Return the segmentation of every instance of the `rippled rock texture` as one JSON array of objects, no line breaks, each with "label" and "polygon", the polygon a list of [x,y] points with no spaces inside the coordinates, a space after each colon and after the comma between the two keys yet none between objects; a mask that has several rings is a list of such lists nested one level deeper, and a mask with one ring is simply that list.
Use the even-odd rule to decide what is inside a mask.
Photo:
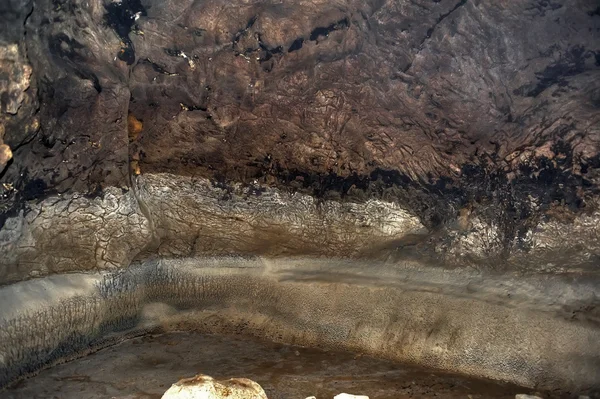
[{"label": "rippled rock texture", "polygon": [[[270,245],[294,252],[353,255],[363,252],[355,237],[365,237],[404,255],[407,245],[425,259],[449,264],[558,270],[591,267],[599,261],[598,208],[600,117],[600,17],[596,1],[411,1],[271,2],[187,1],[13,0],[2,5],[2,122],[2,235],[14,235],[14,225],[33,231],[16,246],[43,248],[73,247],[73,261],[35,260],[38,255],[11,249],[3,260],[13,279],[56,270],[124,266],[138,253],[168,247],[167,252],[199,250],[260,252]],[[261,202],[261,192],[281,189],[279,202],[294,223],[281,227],[278,214],[257,217],[262,226],[236,229],[229,245],[217,242],[197,224],[213,212],[189,197],[192,189],[210,197],[215,193],[200,178],[225,191],[223,202],[240,186],[258,198],[242,212]],[[379,200],[389,204],[374,212],[399,212],[391,226],[355,231]],[[309,240],[329,229],[329,217],[336,220],[321,249],[295,242],[299,231]],[[61,232],[44,233],[36,224],[72,222],[80,233]],[[161,179],[164,172],[174,176],[169,185],[183,184],[165,191],[149,183]],[[300,212],[293,193],[310,196],[308,208]],[[234,211],[223,229],[238,225]],[[188,213],[191,220],[177,221],[174,214]],[[99,231],[94,237],[81,237],[88,230]],[[184,223],[181,238],[172,231]],[[410,225],[423,227],[415,237]],[[167,219],[153,220],[158,210]],[[381,232],[387,235],[394,239],[380,241]]]},{"label": "rippled rock texture", "polygon": [[[0,285],[61,273],[118,271],[159,258],[241,255],[269,258],[304,256],[360,260],[362,278],[372,278],[370,265],[380,261],[396,269],[442,267],[493,276],[500,272],[532,278],[545,293],[548,275],[560,274],[564,286],[546,297],[558,299],[532,315],[505,313],[510,330],[499,329],[508,339],[522,328],[527,359],[499,357],[486,375],[519,381],[515,371],[526,369],[525,384],[538,384],[555,377],[566,381],[584,368],[581,384],[590,382],[599,352],[582,349],[597,335],[597,298],[564,300],[574,279],[597,281],[600,248],[600,11],[596,0],[528,0],[494,1],[462,0],[282,1],[258,0],[6,0],[0,4]],[[475,374],[454,351],[453,362],[439,361],[436,342],[426,341],[434,360],[418,357],[416,363]],[[475,351],[485,348],[487,325],[474,318],[470,334],[484,334],[470,342]],[[558,330],[555,336],[573,350],[548,355],[543,348],[558,348],[556,341],[533,339]],[[550,313],[560,321],[542,330],[527,321]],[[67,342],[74,347],[103,329],[93,319],[91,329]],[[512,307],[505,304],[476,317],[493,318]],[[496,341],[494,357],[519,342]],[[366,297],[371,313],[382,297]],[[332,320],[322,319],[311,325],[318,331]],[[452,335],[452,329],[442,322],[439,332]],[[371,349],[357,338],[356,348]],[[467,285],[464,296],[476,296]]]},{"label": "rippled rock texture", "polygon": [[195,258],[147,261],[116,272],[64,274],[17,283],[0,289],[0,386],[38,369],[119,341],[124,336],[134,335],[158,328],[168,331],[194,330],[207,333],[244,335],[290,344],[358,352],[433,369],[510,382],[530,388],[557,390],[558,396],[600,390],[600,332],[597,312],[600,283],[589,277],[488,275],[469,270],[424,269],[419,263],[399,265],[372,261],[327,260],[290,258]]}]

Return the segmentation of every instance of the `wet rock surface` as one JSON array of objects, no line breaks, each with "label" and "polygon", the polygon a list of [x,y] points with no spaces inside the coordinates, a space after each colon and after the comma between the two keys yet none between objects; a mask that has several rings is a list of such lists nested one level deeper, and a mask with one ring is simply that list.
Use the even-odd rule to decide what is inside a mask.
[{"label": "wet rock surface", "polygon": [[211,373],[220,380],[243,374],[261,385],[269,399],[302,398],[314,395],[318,398],[330,399],[341,392],[361,392],[373,398],[390,399],[427,398],[435,396],[447,398],[492,398],[513,399],[516,392],[524,392],[523,388],[511,385],[467,378],[456,375],[432,372],[349,352],[327,351],[268,343],[236,337],[224,337],[187,333],[171,333],[162,335],[150,335],[133,339],[78,360],[42,372],[38,375],[3,393],[7,399],[60,397],[65,399],[85,397],[90,398],[149,399],[160,398],[174,379],[200,372]]}]

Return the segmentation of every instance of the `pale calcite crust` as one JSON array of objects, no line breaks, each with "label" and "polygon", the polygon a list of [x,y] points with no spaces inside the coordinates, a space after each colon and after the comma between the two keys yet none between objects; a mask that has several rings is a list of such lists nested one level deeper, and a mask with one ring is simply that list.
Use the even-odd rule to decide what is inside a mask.
[{"label": "pale calcite crust", "polygon": [[244,378],[233,378],[228,380],[218,381],[206,375],[198,375],[194,377],[183,379],[172,385],[165,393],[161,399],[267,399],[266,394],[259,384],[251,380]]}]

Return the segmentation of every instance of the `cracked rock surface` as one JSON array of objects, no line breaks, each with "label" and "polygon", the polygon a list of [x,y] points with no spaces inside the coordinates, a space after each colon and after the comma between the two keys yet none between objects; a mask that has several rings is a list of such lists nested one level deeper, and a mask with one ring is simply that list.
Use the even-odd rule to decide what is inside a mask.
[{"label": "cracked rock surface", "polygon": [[[596,388],[598,365],[598,309],[596,291],[600,258],[600,9],[596,0],[295,0],[0,0],[0,285],[5,293],[29,283],[43,287],[54,279],[80,271],[99,278],[109,274],[125,288],[113,298],[110,284],[99,294],[70,303],[67,330],[61,330],[62,304],[36,321],[26,312],[10,316],[39,325],[46,338],[10,327],[1,333],[18,343],[0,353],[0,361],[15,362],[2,378],[7,381],[70,354],[68,348],[84,348],[120,328],[129,328],[162,305],[151,302],[163,300],[188,309],[180,290],[191,289],[197,305],[205,306],[206,280],[188,275],[174,282],[170,271],[134,284],[130,269],[173,261],[176,275],[182,257],[194,264],[207,257],[239,256],[251,263],[254,255],[267,262],[252,280],[243,266],[234,280],[215,281],[223,308],[214,313],[221,318],[260,297],[264,304],[250,310],[280,318],[281,325],[294,327],[286,337],[317,345],[328,339],[380,354],[427,366],[553,388],[558,382]],[[433,279],[407,292],[401,274],[413,269]],[[318,258],[343,259],[324,275],[302,267],[317,264]],[[284,277],[270,277],[273,265],[285,258],[293,265]],[[468,283],[457,288],[448,280],[452,273],[468,273]],[[285,279],[316,283],[314,295]],[[250,327],[254,334],[277,338],[270,328]],[[336,288],[348,285],[365,297],[358,302],[356,293]],[[514,299],[513,283],[527,300]],[[216,260],[209,274],[228,265]],[[330,316],[310,311],[325,306]],[[381,279],[376,274],[389,269],[395,272]],[[329,305],[332,290],[340,301]],[[350,316],[343,320],[337,305]]]},{"label": "cracked rock surface", "polygon": [[27,212],[8,219],[5,223],[5,228],[0,231],[0,251],[3,255],[0,272],[2,281],[13,281],[28,277],[79,270],[91,270],[116,268],[128,265],[135,256],[151,239],[151,233],[147,219],[141,214],[136,199],[128,192],[122,193],[120,189],[110,188],[101,197],[91,199],[78,195],[67,198],[49,198],[42,201]]},{"label": "cracked rock surface", "polygon": [[[5,269],[14,269],[17,257],[41,272],[125,266],[136,254],[210,252],[277,253],[264,247],[277,246],[285,253],[364,255],[369,242],[388,256],[412,256],[453,266],[586,271],[600,260],[597,211],[600,176],[600,15],[595,0],[486,2],[471,0],[304,1],[284,3],[269,1],[48,0],[12,0],[3,4],[0,61],[2,102],[0,156],[0,230],[11,248]],[[16,226],[30,225],[44,206],[44,219],[71,220],[60,212],[72,197],[80,200],[78,231],[99,228],[95,237],[59,238],[80,253],[93,251],[94,255],[65,255],[73,260],[32,261],[22,254],[36,235],[36,246],[59,248],[56,237],[20,232]],[[120,190],[129,210],[113,217],[122,227],[110,227],[100,203]],[[255,192],[247,204],[212,198],[215,183],[228,192]],[[167,175],[173,176],[167,192],[151,184]],[[370,212],[389,213],[372,225]],[[215,230],[201,224],[218,214]],[[211,200],[201,207],[192,190]],[[12,279],[26,278],[28,270],[19,275],[3,270]],[[48,211],[48,197],[58,210]],[[231,233],[229,244],[218,238]],[[122,234],[131,228],[144,234]],[[324,235],[321,245],[313,238]],[[25,237],[16,245],[15,236]]]},{"label": "cracked rock surface", "polygon": [[[518,273],[495,275],[464,269],[424,268],[417,262],[400,266],[393,263],[343,259],[228,257],[157,259],[110,272],[61,274],[17,283],[0,288],[0,368],[0,387],[34,371],[115,343],[124,337],[137,335],[155,329],[162,331],[194,331],[220,335],[239,335],[309,347],[352,351],[436,370],[511,382],[524,387],[555,390],[556,397],[570,397],[569,392],[598,393],[600,377],[600,340],[598,300],[600,290],[597,277],[575,276],[569,279],[554,275],[524,277]],[[292,372],[301,379],[302,369]],[[198,373],[198,368],[191,368],[189,373]],[[237,372],[227,376],[243,375]]]},{"label": "cracked rock surface", "polygon": [[341,254],[345,256],[359,255],[385,243],[423,232],[423,227],[418,218],[392,203],[375,200],[359,203],[343,203],[335,201],[318,202],[314,197],[298,193],[292,194],[262,187],[250,187],[213,185],[207,179],[178,178],[166,174],[142,176],[138,181],[140,197],[147,208],[157,234],[160,238],[159,254],[167,256],[178,255],[229,254],[294,255],[303,254],[337,256]]}]

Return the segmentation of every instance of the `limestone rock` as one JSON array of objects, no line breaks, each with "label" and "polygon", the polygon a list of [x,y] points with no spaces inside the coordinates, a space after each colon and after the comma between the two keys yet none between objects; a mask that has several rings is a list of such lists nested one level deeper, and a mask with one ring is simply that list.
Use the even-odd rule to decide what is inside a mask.
[{"label": "limestone rock", "polygon": [[[220,0],[201,2],[162,0],[126,1],[74,0],[59,8],[53,0],[0,1],[0,116],[7,132],[2,140],[15,153],[0,178],[0,223],[35,202],[56,194],[100,196],[106,187],[132,187],[130,175],[157,176],[165,174],[227,183],[217,205],[228,204],[230,186],[250,187],[250,194],[259,197],[264,186],[314,197],[316,203],[336,201],[390,213],[381,203],[394,203],[432,233],[426,240],[397,237],[387,247],[393,256],[411,256],[409,250],[448,264],[491,268],[497,265],[531,269],[561,255],[565,270],[597,265],[600,245],[594,217],[600,184],[600,59],[597,48],[597,0],[579,0],[576,7],[563,2],[516,1],[512,2],[436,1],[305,1],[299,2]],[[242,244],[266,230],[273,237],[285,236],[287,225],[241,225]],[[378,226],[388,236],[405,223],[380,224],[347,206],[357,225]],[[196,248],[206,250],[205,230],[190,233]],[[229,246],[226,253],[256,253],[261,248]],[[347,256],[348,252],[327,242],[319,247]],[[590,240],[562,226],[571,226],[589,232]],[[186,236],[175,251],[190,253]],[[328,226],[327,211],[317,224]],[[303,254],[316,253],[311,246]]]},{"label": "limestone rock", "polygon": [[[181,185],[172,178],[170,197],[187,197],[174,207],[153,190],[153,200],[178,218],[156,222],[159,255],[191,255],[199,253],[299,254],[404,259],[416,256],[446,265],[551,272],[595,267],[600,251],[598,229],[600,173],[600,59],[597,48],[597,0],[580,0],[574,8],[558,2],[520,1],[513,2],[433,1],[311,1],[301,2],[218,0],[207,2],[74,0],[59,8],[53,0],[0,1],[0,123],[6,131],[0,142],[0,209],[0,226],[32,205],[55,195],[101,197],[108,188],[133,189],[135,180],[159,180],[164,176],[211,182],[222,192],[207,215],[227,213],[215,239],[206,239],[205,215],[199,215],[198,184]],[[244,203],[236,200],[235,187],[245,188],[253,203],[272,202],[267,211],[239,218],[237,207],[247,214]],[[273,191],[303,194],[295,206],[281,210]],[[14,273],[20,279],[29,276],[30,262],[19,262],[26,273]],[[124,245],[136,246],[134,234],[123,238]],[[62,250],[86,251],[67,241]],[[154,215],[152,204],[140,204],[145,214]],[[381,242],[380,237],[391,238],[376,248],[369,240]],[[75,270],[68,259],[60,270]],[[289,224],[281,215],[298,220]],[[228,240],[233,231],[240,239]]]},{"label": "limestone rock", "polygon": [[360,395],[355,395],[344,393],[342,393],[335,396],[334,399],[369,399],[369,397],[368,396]]},{"label": "limestone rock", "polygon": [[0,141],[0,172],[3,172],[2,171],[8,162],[12,157],[12,152],[9,146],[7,145],[2,143],[1,138]]},{"label": "limestone rock", "polygon": [[243,378],[234,378],[223,381],[215,381],[212,377],[200,374],[194,377],[183,379],[172,385],[165,393],[161,399],[219,399],[223,398],[232,399],[268,399],[260,385],[251,380]]},{"label": "limestone rock", "polygon": [[3,113],[13,114],[17,113],[24,99],[24,92],[29,88],[32,69],[22,58],[19,52],[18,44],[0,45],[0,73],[5,79],[0,79],[0,93],[2,93],[2,100],[0,108]]}]

